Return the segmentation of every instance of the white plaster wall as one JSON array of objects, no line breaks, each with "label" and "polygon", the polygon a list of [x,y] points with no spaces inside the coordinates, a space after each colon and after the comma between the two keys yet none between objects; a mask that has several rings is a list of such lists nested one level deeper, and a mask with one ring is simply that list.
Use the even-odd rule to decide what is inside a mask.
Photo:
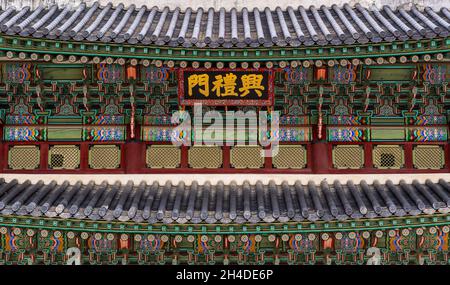
[{"label": "white plaster wall", "polygon": [[344,184],[351,180],[358,185],[363,179],[369,184],[373,184],[374,180],[378,180],[381,184],[390,179],[396,185],[403,179],[406,183],[412,183],[414,179],[423,184],[428,178],[435,184],[442,178],[446,181],[450,181],[450,173],[416,174],[319,174],[217,174],[115,174],[72,174],[68,175],[54,174],[10,174],[4,173],[0,176],[8,182],[16,178],[21,183],[29,179],[32,183],[36,183],[40,180],[47,184],[54,180],[59,184],[67,180],[70,184],[74,184],[81,180],[84,185],[93,180],[96,184],[100,184],[104,181],[108,181],[109,185],[119,181],[124,184],[131,180],[136,185],[145,180],[149,184],[156,180],[160,185],[164,185],[167,181],[171,181],[175,185],[182,181],[189,185],[194,181],[203,184],[208,181],[212,184],[216,184],[220,181],[227,185],[234,181],[238,184],[242,184],[247,180],[251,185],[260,180],[263,184],[268,184],[271,180],[278,184],[285,182],[292,184],[299,180],[304,186],[311,180],[318,186],[324,179],[330,184],[337,180]]},{"label": "white plaster wall", "polygon": [[[348,3],[352,5],[356,3],[360,3],[364,6],[369,6],[375,4],[378,8],[388,4],[392,7],[399,7],[397,6],[407,7],[415,4],[420,7],[429,6],[438,11],[441,7],[450,7],[450,0],[278,0],[274,1],[248,0],[98,0],[103,6],[110,2],[116,5],[122,2],[127,6],[134,3],[137,6],[145,5],[148,7],[156,6],[161,7],[169,6],[171,8],[179,7],[183,9],[188,7],[195,8],[206,8],[213,7],[217,9],[223,7],[229,10],[234,7],[239,9],[244,7],[251,8],[257,7],[261,9],[266,7],[275,8],[279,5],[282,9],[291,6],[296,7],[302,5],[306,7],[313,5],[319,7],[322,5],[330,6],[334,4],[341,5]],[[46,5],[51,5],[56,3],[62,7],[68,4],[75,5],[79,4],[82,0],[0,0],[2,9],[4,9],[9,6],[14,6],[18,7],[29,6],[33,8],[42,3]],[[87,4],[92,4],[96,0],[84,0]]]}]

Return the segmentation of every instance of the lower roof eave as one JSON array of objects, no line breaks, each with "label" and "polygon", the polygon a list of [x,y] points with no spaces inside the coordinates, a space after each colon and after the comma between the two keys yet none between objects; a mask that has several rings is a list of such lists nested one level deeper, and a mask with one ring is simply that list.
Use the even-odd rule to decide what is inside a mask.
[{"label": "lower roof eave", "polygon": [[[372,177],[373,182],[352,180],[348,175],[339,180],[320,180],[320,184],[310,180],[300,180],[297,174],[295,182],[284,180],[278,183],[272,180],[267,183],[261,181],[240,183],[206,182],[194,181],[189,185],[183,182],[178,183],[168,180],[164,183],[147,180],[142,176],[135,176],[136,182],[131,181],[129,176],[121,176],[128,179],[126,183],[107,181],[100,183],[90,182],[84,183],[80,180],[74,183],[67,180],[69,176],[59,175],[66,179],[60,183],[54,181],[46,183],[42,181],[34,183],[29,180],[23,182],[5,177],[0,178],[0,216],[2,223],[6,217],[20,217],[107,222],[119,222],[155,224],[195,224],[199,225],[236,224],[267,224],[366,221],[390,218],[399,219],[429,216],[442,217],[448,224],[450,209],[450,178],[440,175],[436,182],[426,178],[423,183],[417,180],[393,182],[393,176],[377,181]],[[103,180],[114,177],[100,176]],[[95,178],[90,175],[84,178]]]}]

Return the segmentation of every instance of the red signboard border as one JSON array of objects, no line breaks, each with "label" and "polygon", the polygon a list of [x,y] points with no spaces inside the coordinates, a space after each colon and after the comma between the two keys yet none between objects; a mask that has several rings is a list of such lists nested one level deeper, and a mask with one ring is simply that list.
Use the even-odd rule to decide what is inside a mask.
[{"label": "red signboard border", "polygon": [[[178,94],[179,104],[182,106],[192,106],[196,103],[200,103],[204,105],[211,106],[273,106],[274,102],[274,74],[273,70],[265,68],[261,68],[257,69],[253,68],[246,69],[242,68],[221,68],[180,68],[178,71]],[[239,71],[252,72],[268,72],[269,75],[268,80],[268,100],[243,100],[239,99],[233,100],[224,100],[210,99],[203,100],[191,99],[185,99],[184,86],[184,71],[210,72],[210,71],[233,72]]]}]

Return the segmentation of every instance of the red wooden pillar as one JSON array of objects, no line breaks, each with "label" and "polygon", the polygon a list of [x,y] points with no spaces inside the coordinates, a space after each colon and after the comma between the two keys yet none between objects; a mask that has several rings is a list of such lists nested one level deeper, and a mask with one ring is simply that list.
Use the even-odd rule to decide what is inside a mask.
[{"label": "red wooden pillar", "polygon": [[181,148],[181,160],[180,167],[183,168],[188,168],[188,153],[189,147],[184,145],[182,145]]},{"label": "red wooden pillar", "polygon": [[409,169],[413,169],[413,160],[412,155],[413,145],[410,143],[406,143],[402,146],[404,146],[404,150],[405,164],[405,168]]},{"label": "red wooden pillar", "polygon": [[80,160],[80,169],[81,171],[85,171],[89,169],[88,161],[89,151],[89,144],[88,142],[84,142],[80,144],[80,155],[81,153]]},{"label": "red wooden pillar", "polygon": [[367,143],[364,143],[364,168],[368,169],[369,168],[373,168],[372,148],[372,145],[373,144],[365,142]]},{"label": "red wooden pillar", "polygon": [[[272,156],[268,155],[270,156],[265,156],[264,159],[264,168],[267,169],[272,169]],[[272,151],[270,151],[271,147],[271,145],[268,146],[264,148],[269,154],[272,154]]]},{"label": "red wooden pillar", "polygon": [[7,171],[9,166],[8,164],[9,148],[9,144],[5,142],[2,141],[2,172],[6,172]]},{"label": "red wooden pillar", "polygon": [[145,149],[145,144],[140,142],[131,141],[124,144],[125,150],[124,155],[125,153],[125,172],[128,173],[137,173],[145,167],[145,156],[146,158]]},{"label": "red wooden pillar", "polygon": [[223,145],[225,146],[222,147],[222,152],[223,168],[225,169],[229,169],[230,167],[230,146]]},{"label": "red wooden pillar", "polygon": [[312,166],[311,168],[313,173],[320,174],[329,173],[329,150],[328,143],[326,139],[326,128],[325,124],[322,129],[321,139],[319,141],[318,135],[318,128],[316,124],[312,129],[313,133],[313,141],[311,144],[311,156]]},{"label": "red wooden pillar", "polygon": [[40,144],[40,165],[39,169],[42,170],[47,170],[48,168],[48,161],[49,145],[46,141],[45,143]]},{"label": "red wooden pillar", "polygon": [[328,165],[329,161],[329,157],[328,152],[329,150],[327,142],[323,141],[316,141],[311,144],[312,164],[312,169],[313,173],[321,174],[328,173],[329,171]]}]

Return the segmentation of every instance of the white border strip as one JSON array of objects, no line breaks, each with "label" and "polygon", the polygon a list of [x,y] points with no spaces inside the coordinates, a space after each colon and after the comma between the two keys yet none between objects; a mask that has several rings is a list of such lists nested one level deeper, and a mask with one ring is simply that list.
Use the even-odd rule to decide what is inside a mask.
[{"label": "white border strip", "polygon": [[311,181],[318,184],[325,179],[330,184],[337,180],[345,184],[349,179],[356,183],[365,180],[368,184],[372,184],[375,179],[383,183],[388,179],[397,184],[401,179],[410,184],[413,180],[417,180],[423,184],[428,178],[433,182],[438,182],[439,178],[450,182],[450,173],[434,173],[432,174],[314,174],[310,175],[302,174],[208,174],[106,174],[0,174],[0,178],[4,178],[7,182],[16,179],[21,183],[29,179],[33,184],[41,180],[47,184],[54,179],[58,184],[68,180],[72,185],[80,180],[84,184],[94,181],[97,185],[105,181],[112,184],[119,180],[123,184],[131,180],[136,185],[145,180],[148,185],[156,181],[161,185],[170,180],[173,184],[177,184],[183,180],[188,186],[194,181],[203,184],[208,181],[212,184],[216,184],[221,180],[225,185],[233,181],[241,185],[245,180],[252,184],[260,181],[264,184],[268,184],[272,179],[276,184],[280,184],[285,181],[292,184],[300,180],[304,185]]}]

